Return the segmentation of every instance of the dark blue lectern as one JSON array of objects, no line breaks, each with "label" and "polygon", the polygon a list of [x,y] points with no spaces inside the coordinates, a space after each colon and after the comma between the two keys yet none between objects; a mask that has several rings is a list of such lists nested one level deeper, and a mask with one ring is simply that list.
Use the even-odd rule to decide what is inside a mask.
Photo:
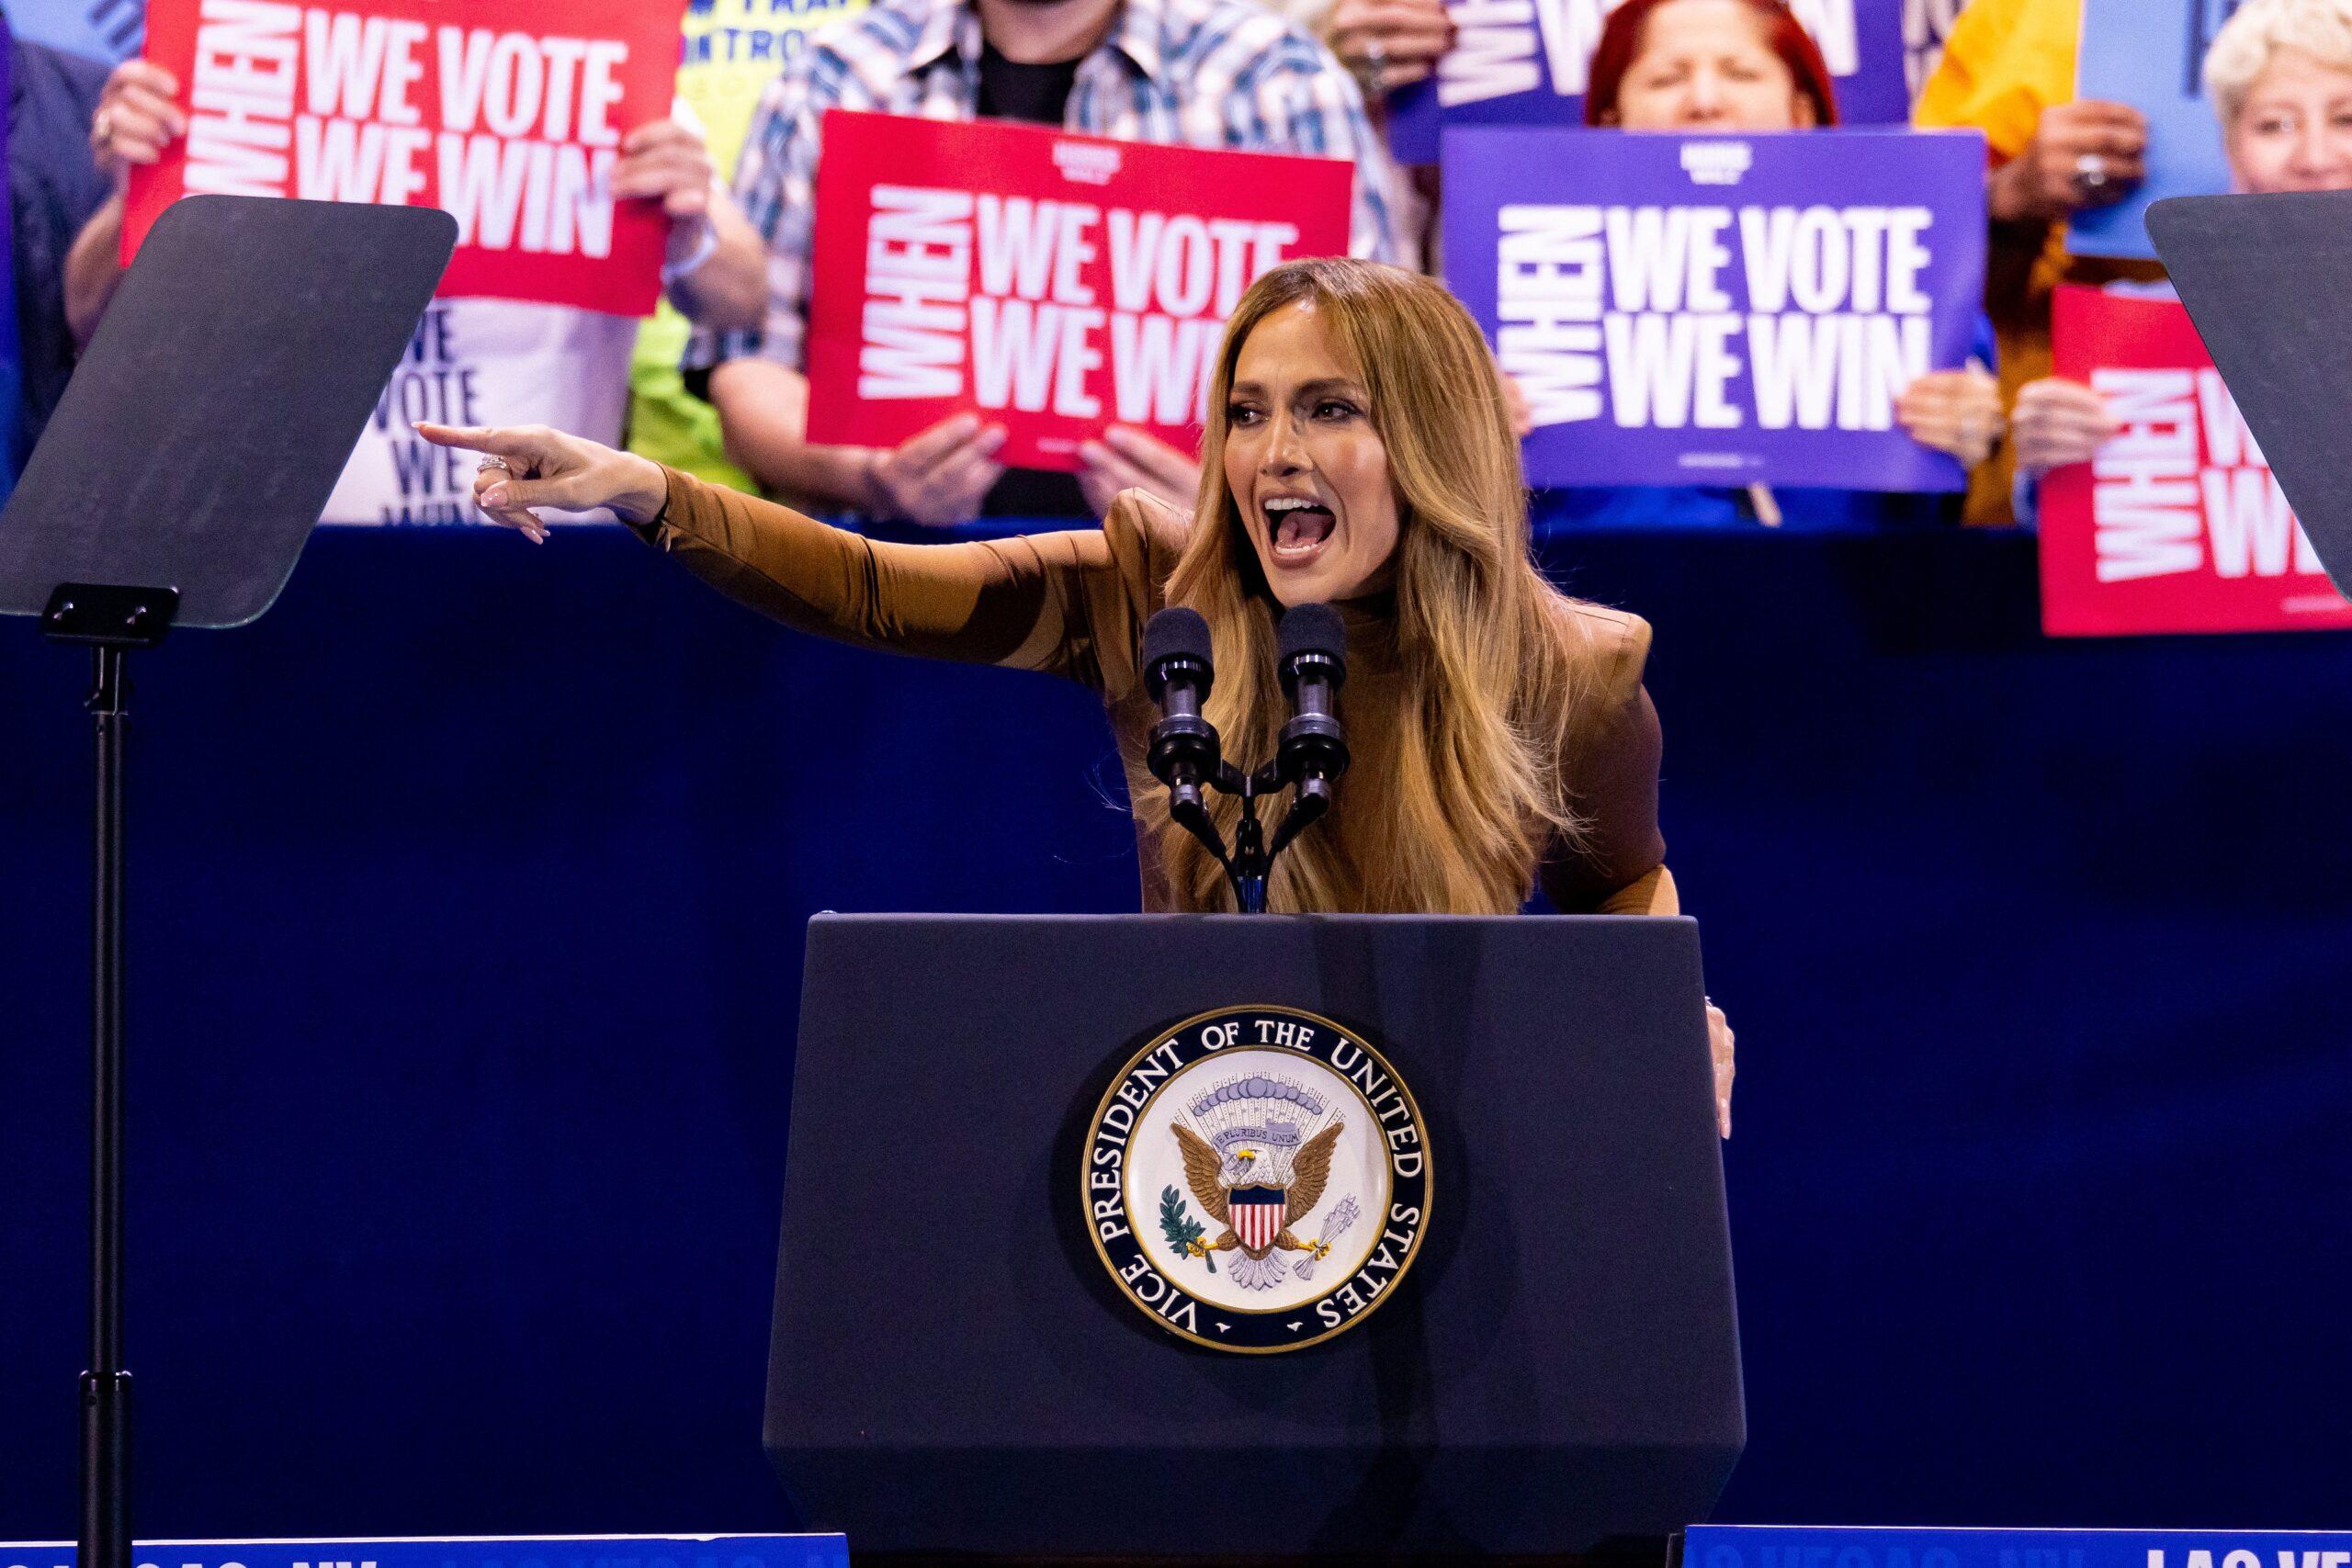
[{"label": "dark blue lectern", "polygon": [[[1661,918],[818,917],[809,928],[764,1439],[783,1482],[812,1528],[845,1529],[860,1551],[1227,1558],[1589,1552],[1609,1538],[1659,1536],[1706,1517],[1745,1442],[1738,1343],[1695,925]],[[1283,1354],[1233,1354],[1181,1337],[1128,1298],[1092,1232],[1081,1172],[1138,1055],[1190,1020],[1234,1008],[1299,1010],[1369,1045],[1416,1101],[1430,1166],[1425,1223],[1408,1233],[1411,1266],[1360,1325]],[[1229,1293],[1238,1270],[1313,1260],[1306,1249],[1255,1266],[1228,1251],[1164,1249],[1169,1273]],[[1254,1160],[1298,1131],[1261,1115],[1226,1141],[1216,1094],[1189,1100],[1229,1162]],[[1216,1235],[1208,1172],[1169,1181],[1170,1214],[1133,1214],[1138,1232],[1188,1214]],[[1386,1084],[1350,1048],[1366,1086]]]}]

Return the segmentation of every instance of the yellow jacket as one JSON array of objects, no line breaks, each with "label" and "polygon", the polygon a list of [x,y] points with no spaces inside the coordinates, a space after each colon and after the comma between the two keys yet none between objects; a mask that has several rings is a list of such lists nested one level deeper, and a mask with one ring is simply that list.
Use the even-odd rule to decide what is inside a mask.
[{"label": "yellow jacket", "polygon": [[2017,156],[2030,141],[2043,109],[2075,97],[2081,17],[2081,0],[1973,0],[1953,23],[1939,66],[1924,85],[1914,110],[1914,122],[1922,129],[1972,127],[1984,130],[1996,162]]},{"label": "yellow jacket", "polygon": [[[1915,103],[1914,124],[1923,129],[1973,128],[1984,131],[1994,165],[2024,152],[2045,109],[2075,99],[2082,0],[1972,0],[1952,25],[1942,58]],[[2101,283],[2120,277],[2141,279],[2164,276],[2154,264],[2069,257],[2064,224],[1995,222],[1991,229],[1984,307],[1996,328],[2005,406],[2013,406],[2017,388],[2051,373],[2050,324],[2052,292],[2059,282]],[[2007,446],[1973,472],[1963,516],[1970,523],[2009,523],[2014,457]]]}]

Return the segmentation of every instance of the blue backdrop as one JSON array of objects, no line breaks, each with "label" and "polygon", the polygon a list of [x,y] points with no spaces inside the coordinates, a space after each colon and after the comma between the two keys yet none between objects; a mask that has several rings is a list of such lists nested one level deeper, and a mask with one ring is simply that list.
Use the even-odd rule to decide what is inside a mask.
[{"label": "blue backdrop", "polygon": [[[1033,676],[920,664],[812,644],[724,604],[616,532],[564,533],[544,551],[501,533],[322,534],[276,613],[234,635],[185,634],[135,664],[130,1359],[140,1379],[140,1529],[150,1536],[753,1529],[790,1523],[756,1447],[803,923],[813,909],[1114,910],[1133,907],[1133,854],[1101,716],[1087,694]],[[2343,1002],[2352,965],[2352,639],[2331,637],[2047,644],[2033,630],[2031,541],[2016,536],[1771,536],[1759,534],[1586,536],[1549,547],[1570,585],[1653,620],[1671,857],[1741,1043],[1736,1136],[1727,1147],[1752,1437],[1720,1517],[1735,1520],[2320,1527],[2352,1523],[2342,1483],[2352,1062]],[[84,1361],[86,662],[17,621],[0,635],[0,1539],[72,1534],[75,1374]]]}]

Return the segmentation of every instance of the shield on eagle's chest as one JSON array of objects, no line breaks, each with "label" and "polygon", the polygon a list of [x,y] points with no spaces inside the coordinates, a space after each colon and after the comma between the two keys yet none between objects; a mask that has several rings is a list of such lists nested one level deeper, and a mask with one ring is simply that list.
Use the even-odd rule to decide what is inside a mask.
[{"label": "shield on eagle's chest", "polygon": [[1278,1188],[1253,1186],[1231,1189],[1227,1194],[1229,1224],[1245,1250],[1260,1255],[1270,1249],[1285,1226],[1287,1190]]}]

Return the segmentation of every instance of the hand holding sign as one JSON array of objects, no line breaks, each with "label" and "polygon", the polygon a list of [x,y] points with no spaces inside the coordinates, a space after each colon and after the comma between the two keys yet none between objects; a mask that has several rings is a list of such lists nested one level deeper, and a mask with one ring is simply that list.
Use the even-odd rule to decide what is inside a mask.
[{"label": "hand holding sign", "polygon": [[618,199],[642,198],[661,201],[664,210],[673,220],[702,217],[708,209],[716,168],[702,133],[673,119],[664,118],[633,130],[621,142],[622,157],[612,172],[612,195]]},{"label": "hand holding sign", "polygon": [[1105,431],[1102,440],[1084,444],[1080,448],[1079,485],[1090,506],[1098,513],[1106,513],[1113,500],[1123,491],[1138,488],[1189,511],[1197,501],[1203,474],[1199,461],[1143,431],[1115,424]]},{"label": "hand holding sign", "polygon": [[1006,470],[993,457],[1004,444],[1007,433],[1001,423],[984,426],[977,416],[964,412],[938,422],[890,450],[869,450],[865,469],[868,514],[886,520],[910,521],[929,525],[954,525],[977,517],[983,499]]},{"label": "hand holding sign", "polygon": [[2124,105],[2093,100],[2078,100],[2044,109],[2026,150],[1996,171],[1986,187],[1990,215],[2000,221],[2050,221],[2064,219],[2075,211],[2122,199],[2144,176],[2148,126],[2141,111]]},{"label": "hand holding sign", "polygon": [[2086,384],[2066,378],[2048,377],[2028,383],[2018,391],[2012,424],[2017,466],[2021,473],[2036,477],[2052,468],[2092,460],[2100,446],[2121,432],[2104,396]]},{"label": "hand holding sign", "polygon": [[1328,21],[1327,42],[1364,88],[1368,97],[1426,79],[1454,41],[1455,27],[1442,0],[1340,0]]},{"label": "hand holding sign", "polygon": [[102,169],[119,177],[133,164],[151,164],[158,161],[171,142],[187,132],[187,117],[178,102],[178,81],[167,69],[136,57],[119,63],[107,79],[92,118],[91,144],[93,156]]},{"label": "hand holding sign", "polygon": [[1988,457],[2001,436],[2003,423],[1998,380],[1980,366],[1973,364],[1961,370],[1929,372],[1912,381],[1894,400],[1894,420],[1920,444],[1953,456],[1965,468],[1972,468]]}]

